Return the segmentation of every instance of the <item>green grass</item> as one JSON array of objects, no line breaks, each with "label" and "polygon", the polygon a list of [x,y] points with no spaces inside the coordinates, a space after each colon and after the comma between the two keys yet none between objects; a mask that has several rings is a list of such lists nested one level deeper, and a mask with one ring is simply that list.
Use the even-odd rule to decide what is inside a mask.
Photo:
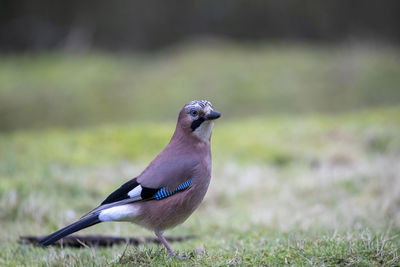
[{"label": "green grass", "polygon": [[[209,191],[202,205],[185,223],[167,232],[167,235],[197,234],[197,239],[172,244],[173,248],[193,257],[185,261],[169,256],[161,246],[148,244],[135,247],[115,246],[111,248],[86,248],[80,249],[42,248],[17,243],[19,235],[44,235],[72,222],[102,201],[106,195],[130,177],[137,175],[168,141],[173,131],[174,122],[156,123],[110,124],[80,129],[53,128],[41,130],[26,130],[0,134],[0,265],[9,266],[133,266],[183,266],[252,266],[309,265],[400,266],[400,164],[400,107],[367,110],[337,115],[284,116],[279,115],[230,120],[222,118],[216,123],[212,140],[213,156],[213,176]],[[106,223],[81,231],[83,235],[97,233],[128,236],[145,236],[153,234],[137,226],[126,223]],[[204,248],[204,253],[194,253],[197,248]]]},{"label": "green grass", "polygon": [[340,112],[373,106],[393,105],[400,102],[400,58],[398,49],[383,46],[347,45],[332,47],[262,43],[258,44],[237,45],[225,42],[215,43],[188,44],[154,54],[107,54],[103,53],[75,54],[52,53],[48,54],[0,55],[0,131],[24,128],[58,126],[86,126],[100,123],[155,120],[162,121],[175,121],[175,111],[188,101],[199,98],[211,100],[223,113],[225,118],[260,116],[276,113]]},{"label": "green grass", "polygon": [[106,249],[93,248],[75,249],[68,248],[62,249],[58,248],[40,249],[28,245],[24,246],[15,244],[1,245],[0,263],[9,266],[33,265],[46,266],[151,266],[233,266],[277,266],[288,265],[311,266],[349,266],[399,266],[399,249],[396,243],[384,234],[372,234],[367,231],[359,233],[343,234],[332,233],[312,236],[299,234],[275,233],[258,227],[255,231],[230,234],[228,239],[225,235],[217,234],[203,239],[205,251],[197,254],[194,249],[187,249],[199,245],[199,241],[191,241],[184,244],[172,244],[190,257],[186,260],[182,260],[171,257],[162,247],[150,245],[136,247],[116,246]]}]

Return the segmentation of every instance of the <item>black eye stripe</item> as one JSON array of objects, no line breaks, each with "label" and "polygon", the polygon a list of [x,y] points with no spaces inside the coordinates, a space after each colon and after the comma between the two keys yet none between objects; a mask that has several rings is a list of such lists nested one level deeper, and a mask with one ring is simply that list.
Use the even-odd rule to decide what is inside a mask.
[{"label": "black eye stripe", "polygon": [[201,118],[198,119],[192,122],[191,127],[192,131],[193,131],[201,125],[205,120],[205,119],[201,117]]}]

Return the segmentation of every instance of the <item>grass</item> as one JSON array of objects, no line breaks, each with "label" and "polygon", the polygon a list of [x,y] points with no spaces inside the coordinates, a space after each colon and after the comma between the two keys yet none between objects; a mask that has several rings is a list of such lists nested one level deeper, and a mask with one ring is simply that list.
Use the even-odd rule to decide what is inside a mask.
[{"label": "grass", "polygon": [[[199,209],[183,224],[167,232],[168,235],[197,234],[197,239],[171,245],[177,250],[193,257],[185,261],[169,256],[160,245],[142,245],[137,247],[115,246],[111,248],[86,248],[80,249],[42,248],[17,243],[19,235],[44,235],[70,223],[95,206],[109,193],[128,178],[137,175],[168,141],[175,123],[107,124],[79,129],[54,128],[39,130],[23,130],[0,134],[0,266],[133,266],[187,266],[279,266],[283,265],[326,266],[348,265],[361,266],[400,266],[400,164],[400,107],[391,107],[332,115],[289,116],[285,115],[261,116],[253,118],[217,121],[213,137],[213,177],[208,194]],[[144,236],[153,234],[137,226],[124,223],[107,223],[84,230],[82,234],[98,233],[119,235]],[[197,248],[205,248],[203,253],[194,253]]]},{"label": "grass", "polygon": [[367,45],[320,46],[266,43],[239,45],[226,42],[198,42],[162,51],[157,54],[108,54],[97,52],[82,54],[49,53],[45,54],[0,55],[0,131],[27,128],[37,128],[53,126],[86,126],[100,123],[155,120],[173,122],[176,114],[169,111],[178,109],[185,103],[194,99],[210,99],[223,113],[225,118],[231,118],[267,115],[273,113],[286,113],[341,112],[373,106],[393,105],[400,102],[400,58],[397,48]]},{"label": "grass", "polygon": [[[192,249],[187,249],[188,246],[195,246],[197,242],[189,242],[184,245],[173,244],[188,255],[193,255],[187,260],[180,260],[170,256],[163,248],[149,245],[137,247],[115,246],[108,249],[69,249],[51,248],[47,250],[39,249],[29,246],[9,245],[1,250],[0,255],[5,255],[1,263],[8,266],[12,265],[67,266],[130,266],[134,265],[147,266],[219,266],[223,265],[232,266],[244,265],[269,266],[295,265],[312,266],[338,266],[345,265],[368,266],[374,265],[399,266],[399,249],[390,238],[384,235],[373,235],[368,232],[346,234],[340,235],[336,233],[312,236],[308,235],[280,233],[277,238],[276,233],[265,231],[258,232],[253,231],[234,235],[228,239],[218,234],[212,238],[206,237],[205,241],[209,243],[205,247],[205,252],[197,253]],[[258,231],[263,229],[258,227]]]}]

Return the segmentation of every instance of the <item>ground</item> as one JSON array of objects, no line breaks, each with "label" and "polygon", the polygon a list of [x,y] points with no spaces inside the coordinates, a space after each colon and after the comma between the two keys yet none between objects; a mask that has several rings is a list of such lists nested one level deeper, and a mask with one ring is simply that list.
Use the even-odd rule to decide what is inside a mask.
[{"label": "ground", "polygon": [[[129,178],[137,175],[168,141],[174,127],[174,123],[114,125],[92,127],[74,130],[51,129],[22,131],[0,135],[0,198],[0,216],[2,228],[0,235],[0,264],[9,266],[32,265],[44,266],[65,265],[91,266],[168,265],[174,266],[189,265],[209,266],[230,265],[374,265],[399,266],[400,192],[400,157],[400,108],[392,107],[335,115],[303,116],[274,116],[232,121],[217,120],[212,140],[214,153],[212,182],[204,202],[187,222],[166,233],[173,236],[195,234],[195,239],[181,243],[172,243],[173,248],[192,257],[185,261],[172,257],[160,245],[116,246],[107,249],[91,248],[43,248],[18,244],[19,235],[45,235],[75,220],[102,201],[105,196]],[[153,233],[127,223],[106,223],[83,230],[81,234],[99,233],[127,236],[147,236]]]}]

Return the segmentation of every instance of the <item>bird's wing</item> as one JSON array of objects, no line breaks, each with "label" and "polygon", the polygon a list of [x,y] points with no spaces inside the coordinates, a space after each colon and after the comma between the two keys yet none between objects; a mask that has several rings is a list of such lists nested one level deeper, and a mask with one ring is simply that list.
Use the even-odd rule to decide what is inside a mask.
[{"label": "bird's wing", "polygon": [[127,182],[108,196],[99,206],[82,217],[84,217],[99,212],[105,209],[130,203],[147,200],[159,200],[170,196],[190,187],[193,181],[193,177],[195,176],[196,160],[192,157],[185,155],[167,155],[170,153],[163,154],[164,150],[159,156],[155,158],[143,172],[137,177]]},{"label": "bird's wing", "polygon": [[150,188],[160,188],[165,187],[168,191],[172,191],[182,184],[186,182],[190,178],[194,177],[201,167],[197,158],[192,155],[182,154],[177,155],[175,154],[172,155],[167,153],[165,154],[161,154],[151,162],[147,168],[141,173],[137,180],[142,186]]},{"label": "bird's wing", "polygon": [[190,187],[192,183],[193,179],[188,177],[185,182],[179,185],[172,190],[165,188],[167,187],[152,188],[146,187],[137,182],[137,177],[124,184],[119,188],[110,194],[99,206],[83,216],[82,218],[86,217],[89,215],[95,214],[103,210],[113,207],[135,202],[147,200],[160,200],[170,196],[186,189]]},{"label": "bird's wing", "polygon": [[135,202],[148,200],[152,201],[156,201],[170,196],[188,188],[191,186],[193,179],[189,178],[183,183],[178,186],[173,190],[169,190],[165,187],[151,188],[143,186],[135,178],[123,184],[123,185],[112,193],[96,208],[85,215],[78,221],[40,240],[40,244],[46,246],[55,242],[65,236],[103,221],[118,220],[127,216],[128,214],[126,210],[116,214],[114,210],[111,208]]}]

